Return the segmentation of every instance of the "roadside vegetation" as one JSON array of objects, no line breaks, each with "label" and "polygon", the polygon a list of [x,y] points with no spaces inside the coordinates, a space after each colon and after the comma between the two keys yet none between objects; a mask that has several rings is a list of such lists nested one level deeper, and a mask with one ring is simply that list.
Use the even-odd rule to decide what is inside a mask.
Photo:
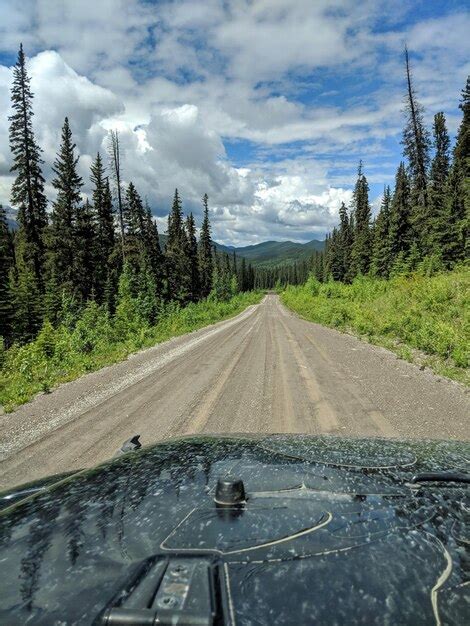
[{"label": "roadside vegetation", "polygon": [[261,293],[254,292],[255,274],[253,267],[235,255],[216,251],[211,236],[209,200],[206,193],[202,199],[202,222],[198,230],[192,212],[184,216],[181,196],[176,188],[168,218],[167,236],[162,250],[156,222],[132,181],[124,183],[119,136],[116,131],[110,132],[107,160],[99,152],[91,165],[89,198],[83,195],[84,182],[78,172],[79,157],[68,117],[64,120],[60,143],[53,166],[54,178],[50,181],[55,193],[52,202],[46,195],[46,182],[42,172],[42,151],[36,140],[33,124],[33,100],[24,51],[20,46],[11,89],[10,143],[14,176],[10,201],[17,210],[17,228],[9,228],[5,210],[0,205],[0,404],[8,411],[42,391],[47,392],[59,383],[125,358],[131,353],[177,335],[188,332],[238,313],[261,298]]},{"label": "roadside vegetation", "polygon": [[310,267],[310,277],[304,285],[281,290],[284,303],[306,319],[354,333],[393,350],[402,357],[428,367],[446,376],[470,385],[469,361],[470,355],[470,183],[470,76],[463,91],[460,105],[463,115],[452,150],[444,113],[438,112],[434,115],[432,135],[426,126],[423,108],[419,102],[413,85],[408,54],[405,50],[406,103],[405,108],[406,119],[402,139],[405,160],[397,168],[394,188],[385,187],[381,206],[376,217],[372,216],[367,178],[360,162],[351,205],[339,208],[339,225],[327,236],[325,251],[314,255]]},{"label": "roadside vegetation", "polygon": [[307,320],[315,322],[357,335],[371,342],[388,348],[407,360],[432,369],[437,373],[470,385],[470,276],[470,269],[462,267],[451,272],[442,272],[430,277],[418,272],[409,275],[399,275],[387,280],[368,277],[357,277],[350,285],[332,281],[321,283],[313,276],[301,287],[290,286],[280,295],[284,304]]},{"label": "roadside vegetation", "polygon": [[105,307],[90,302],[76,318],[71,310],[58,326],[54,327],[50,322],[46,321],[35,339],[24,345],[16,345],[0,353],[0,403],[7,412],[26,402],[39,392],[50,392],[57,384],[75,379],[83,374],[123,360],[132,353],[179,335],[187,333],[238,314],[250,305],[258,303],[264,294],[255,291],[235,294],[231,298],[219,301],[213,293],[206,301],[190,304],[183,308],[175,303],[168,304],[159,312],[158,321],[155,325],[149,325],[142,313],[139,302],[128,293],[124,279],[121,283],[120,298],[115,315],[111,318]]}]

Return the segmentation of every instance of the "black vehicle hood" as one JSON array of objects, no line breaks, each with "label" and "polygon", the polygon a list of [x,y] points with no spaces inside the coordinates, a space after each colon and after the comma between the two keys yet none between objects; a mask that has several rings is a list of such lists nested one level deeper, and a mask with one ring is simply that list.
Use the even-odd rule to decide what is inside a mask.
[{"label": "black vehicle hood", "polygon": [[[89,624],[99,617],[106,605],[124,588],[133,568],[151,557],[200,556],[223,565],[231,608],[225,620],[243,624],[279,623],[358,624],[460,624],[470,621],[469,591],[468,516],[470,511],[467,485],[428,483],[419,487],[408,484],[416,472],[446,470],[468,471],[469,444],[454,442],[407,442],[278,435],[262,437],[189,437],[146,448],[66,479],[0,513],[0,624]],[[231,475],[244,481],[248,502],[241,508],[218,508],[213,500],[217,479]]]}]

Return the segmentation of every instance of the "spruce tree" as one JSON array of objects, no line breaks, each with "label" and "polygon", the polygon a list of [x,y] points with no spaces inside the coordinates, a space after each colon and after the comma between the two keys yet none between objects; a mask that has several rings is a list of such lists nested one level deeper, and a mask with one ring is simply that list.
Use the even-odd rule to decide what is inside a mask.
[{"label": "spruce tree", "polygon": [[462,99],[459,106],[463,113],[463,118],[458,131],[456,144],[454,150],[451,172],[449,177],[448,196],[449,218],[453,234],[447,244],[444,254],[448,261],[453,261],[470,258],[470,75],[465,88],[462,92]]},{"label": "spruce tree", "polygon": [[11,204],[18,209],[18,230],[15,235],[15,267],[11,279],[14,315],[13,324],[13,336],[15,340],[24,341],[33,338],[40,328],[43,315],[44,273],[45,257],[45,234],[47,226],[47,201],[44,191],[44,179],[41,168],[41,150],[35,139],[32,123],[33,111],[32,105],[33,95],[26,69],[26,60],[21,43],[16,64],[13,70],[13,82],[11,92],[11,98],[13,113],[9,118],[9,141],[13,159],[11,170],[16,176],[11,189]]},{"label": "spruce tree", "polygon": [[74,257],[74,270],[75,292],[79,301],[83,303],[90,299],[95,298],[96,290],[94,279],[97,262],[95,255],[97,249],[96,242],[97,236],[93,210],[87,198],[84,205],[78,207],[76,212],[75,233],[74,239],[76,244],[76,249]]},{"label": "spruce tree", "polygon": [[241,292],[244,292],[248,290],[248,277],[247,272],[246,261],[244,257],[242,257],[240,265],[238,280],[239,288]]},{"label": "spruce tree", "polygon": [[145,252],[146,217],[144,207],[141,198],[132,182],[130,182],[126,191],[125,200],[123,206],[123,218],[125,233],[125,257],[130,270],[137,274],[139,271],[142,260],[142,256]]},{"label": "spruce tree", "polygon": [[94,287],[96,300],[101,304],[104,300],[109,276],[112,269],[112,255],[115,245],[114,218],[112,200],[109,183],[109,179],[105,175],[103,163],[100,153],[98,153],[91,167],[92,199],[94,220],[95,220],[96,231],[94,257],[95,261],[94,274]]},{"label": "spruce tree", "polygon": [[339,280],[344,280],[348,274],[351,262],[351,251],[353,240],[353,232],[351,223],[349,217],[348,211],[344,203],[342,203],[339,212],[340,221],[339,230],[339,249],[340,257]]},{"label": "spruce tree", "polygon": [[183,223],[183,216],[181,202],[177,188],[175,192],[171,211],[168,218],[168,237],[165,249],[167,284],[167,295],[168,299],[183,303],[189,298],[189,269],[186,262],[186,251],[187,247],[186,236]]},{"label": "spruce tree", "polygon": [[237,258],[235,250],[233,251],[232,260],[232,274],[236,276],[237,274]]},{"label": "spruce tree", "polygon": [[440,112],[435,115],[433,130],[435,152],[430,171],[430,186],[429,201],[430,205],[429,218],[425,225],[424,255],[431,254],[435,256],[444,257],[448,240],[453,238],[452,226],[448,209],[447,187],[450,164],[449,152],[450,148],[450,140],[448,135],[444,113]]},{"label": "spruce tree", "polygon": [[[8,346],[10,342],[12,330],[12,317],[13,313],[12,300],[12,295],[10,285],[10,274],[13,263],[12,239],[8,227],[5,210],[0,203],[0,344],[3,340],[3,345]],[[0,345],[0,353],[3,346]]]},{"label": "spruce tree", "polygon": [[212,252],[212,244],[208,205],[208,197],[206,193],[203,198],[204,215],[202,227],[200,232],[199,247],[199,265],[200,273],[201,297],[204,298],[208,296],[212,288],[213,263]]},{"label": "spruce tree", "polygon": [[120,144],[118,131],[110,131],[109,155],[111,162],[111,167],[116,189],[118,212],[118,219],[120,234],[122,258],[123,265],[125,261],[125,229],[124,206],[122,195],[122,181],[121,158]]},{"label": "spruce tree", "polygon": [[189,300],[195,302],[199,300],[201,291],[199,270],[198,251],[198,247],[196,235],[196,230],[194,218],[191,212],[186,219],[186,256],[188,265],[190,280]]},{"label": "spruce tree", "polygon": [[[329,239],[328,247],[326,257],[326,270],[328,278],[336,281],[340,281],[344,279],[343,270],[343,251],[341,245],[340,231],[335,227],[333,230]],[[290,272],[289,279],[289,284],[295,284],[292,272]]]},{"label": "spruce tree", "polygon": [[41,327],[44,310],[43,301],[43,295],[39,290],[39,285],[35,274],[31,265],[24,260],[28,257],[20,248],[24,241],[15,241],[15,263],[14,267],[10,273],[10,282],[12,298],[13,317],[12,328],[12,340],[22,343],[32,340],[37,334]]},{"label": "spruce tree", "polygon": [[358,274],[365,274],[369,271],[371,252],[371,235],[370,228],[371,212],[368,195],[369,187],[365,176],[362,170],[362,162],[360,162],[358,170],[358,176],[353,195],[354,234],[351,250],[351,264],[352,274],[349,278]]},{"label": "spruce tree", "polygon": [[375,224],[373,238],[373,245],[371,265],[371,271],[373,275],[383,278],[388,278],[391,265],[390,230],[391,204],[391,191],[389,186],[385,186],[381,207],[376,219]]},{"label": "spruce tree", "polygon": [[406,120],[402,142],[404,149],[404,153],[408,161],[410,175],[412,212],[411,217],[414,230],[414,237],[420,248],[425,246],[426,234],[425,224],[429,221],[428,182],[428,176],[430,141],[429,133],[424,125],[424,111],[422,106],[417,100],[412,80],[408,51],[405,47],[405,57],[407,90],[405,110]]},{"label": "spruce tree", "polygon": [[146,202],[145,210],[144,227],[144,242],[145,252],[148,259],[153,276],[157,298],[161,299],[163,295],[163,288],[164,262],[160,244],[158,229],[157,225],[152,216],[151,210]]},{"label": "spruce tree", "polygon": [[147,324],[152,325],[156,322],[158,313],[159,303],[157,296],[156,298],[157,287],[153,270],[151,266],[150,258],[145,254],[141,261],[141,265],[136,282],[136,296],[137,308],[140,318],[144,320]]},{"label": "spruce tree", "polygon": [[410,250],[412,242],[412,234],[410,220],[410,186],[408,177],[404,163],[401,162],[397,171],[393,196],[391,204],[389,230],[389,240],[390,252],[392,264],[397,262],[402,262]]},{"label": "spruce tree", "polygon": [[49,238],[49,272],[53,275],[59,290],[73,296],[78,286],[76,273],[78,268],[75,260],[78,244],[76,233],[77,212],[81,202],[80,190],[83,184],[81,178],[77,172],[77,165],[79,157],[75,155],[75,150],[68,118],[65,118],[61,138],[61,145],[53,169],[56,176],[51,183],[58,193],[53,206]]}]

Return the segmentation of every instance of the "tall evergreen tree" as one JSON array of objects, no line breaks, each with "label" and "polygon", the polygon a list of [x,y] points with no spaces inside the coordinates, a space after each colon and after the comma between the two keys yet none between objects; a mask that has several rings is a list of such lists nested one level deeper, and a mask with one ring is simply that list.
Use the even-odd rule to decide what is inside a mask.
[{"label": "tall evergreen tree", "polygon": [[203,198],[203,203],[204,211],[202,228],[200,232],[199,247],[199,265],[200,271],[201,297],[205,298],[208,296],[212,288],[213,263],[212,252],[211,230],[210,226],[208,204],[208,197],[206,193]]},{"label": "tall evergreen tree", "polygon": [[414,239],[421,246],[426,238],[426,233],[422,226],[429,221],[428,182],[428,176],[430,141],[429,133],[424,125],[424,113],[422,105],[418,102],[412,82],[411,71],[407,47],[405,49],[405,58],[407,90],[405,110],[406,120],[402,141],[404,148],[404,153],[408,161],[410,174],[412,213],[411,217],[414,230]]},{"label": "tall evergreen tree", "polygon": [[449,218],[453,233],[446,246],[445,256],[450,261],[470,258],[470,76],[468,76],[465,88],[462,92],[462,99],[459,105],[463,113],[463,118],[458,131],[456,144],[454,149],[453,162],[449,179],[448,196]]},{"label": "tall evergreen tree", "polygon": [[450,164],[449,152],[450,148],[450,140],[448,135],[444,113],[440,112],[435,115],[433,130],[435,152],[430,171],[430,188],[429,201],[430,205],[429,218],[425,226],[424,255],[430,254],[444,256],[448,240],[453,237],[452,226],[449,213],[449,205],[447,195],[447,187]]},{"label": "tall evergreen tree", "polygon": [[389,186],[385,186],[381,207],[376,219],[375,223],[373,239],[373,248],[372,252],[371,269],[372,274],[379,277],[384,278],[388,277],[392,261],[390,242],[390,228],[391,206],[391,191]]},{"label": "tall evergreen tree", "polygon": [[189,285],[190,281],[185,252],[187,248],[186,241],[186,234],[184,229],[182,207],[180,197],[176,188],[171,211],[168,218],[168,237],[165,248],[167,283],[167,295],[168,299],[183,303],[188,300],[190,287]]},{"label": "tall evergreen tree", "polygon": [[389,241],[391,258],[394,262],[400,256],[402,260],[408,253],[410,249],[412,241],[412,237],[410,221],[410,186],[408,177],[404,163],[401,162],[397,171],[393,196],[391,204],[389,230]]},{"label": "tall evergreen tree", "polygon": [[147,257],[149,260],[150,267],[153,275],[157,297],[160,299],[163,295],[163,278],[164,272],[163,261],[163,257],[161,249],[157,224],[153,218],[150,208],[146,202],[145,211],[145,221],[144,244]]},{"label": "tall evergreen tree", "polygon": [[13,330],[12,334],[13,340],[23,343],[34,338],[40,329],[44,312],[43,295],[39,290],[39,285],[33,270],[32,266],[25,261],[25,256],[22,252],[18,253],[18,241],[15,244],[15,264],[10,276],[10,280],[13,308]]},{"label": "tall evergreen tree", "polygon": [[12,300],[12,295],[10,285],[10,272],[13,264],[12,245],[12,241],[8,227],[5,210],[0,203],[0,342],[3,340],[5,346],[9,345],[12,332],[13,313]]},{"label": "tall evergreen tree", "polygon": [[199,300],[201,291],[200,282],[198,251],[198,247],[196,235],[196,230],[194,218],[191,212],[186,219],[186,256],[188,265],[190,280],[189,300],[195,302]]},{"label": "tall evergreen tree", "polygon": [[92,198],[94,218],[96,223],[95,252],[94,250],[95,264],[94,273],[95,295],[98,302],[100,303],[104,301],[107,286],[109,277],[112,272],[112,256],[115,244],[114,219],[112,200],[110,189],[109,180],[105,175],[103,163],[100,153],[98,153],[91,167]]},{"label": "tall evergreen tree", "polygon": [[339,268],[340,280],[344,280],[348,274],[351,262],[351,252],[353,240],[353,232],[352,225],[350,221],[347,208],[344,203],[342,203],[339,212],[340,221],[339,230],[339,242],[340,264]]},{"label": "tall evergreen tree", "polygon": [[[326,255],[326,270],[327,276],[333,280],[339,281],[344,279],[343,268],[343,251],[341,246],[341,242],[339,230],[335,227],[333,230],[329,239]],[[289,283],[294,284],[292,272],[289,275]]]},{"label": "tall evergreen tree", "polygon": [[353,275],[361,274],[365,274],[369,271],[371,252],[371,235],[370,228],[371,212],[368,195],[369,189],[367,180],[362,169],[362,162],[359,163],[358,174],[357,180],[353,194],[354,237],[351,249],[351,267]]},{"label": "tall evergreen tree", "polygon": [[83,303],[95,296],[96,292],[96,285],[94,279],[97,262],[95,255],[97,248],[96,241],[97,237],[96,228],[92,207],[87,199],[83,206],[78,207],[76,215],[75,230],[75,234],[74,238],[76,245],[76,249],[74,257],[74,262],[75,268],[74,273],[75,289],[78,299]]},{"label": "tall evergreen tree", "polygon": [[56,176],[52,183],[58,194],[53,204],[52,221],[50,232],[50,248],[49,271],[53,276],[60,290],[73,296],[77,286],[77,266],[75,259],[77,248],[76,225],[78,208],[81,202],[80,190],[83,184],[81,178],[77,172],[77,165],[79,157],[74,154],[76,146],[73,142],[71,129],[67,118],[65,118],[61,138],[61,145],[52,169]]},{"label": "tall evergreen tree", "polygon": [[237,274],[237,258],[235,250],[233,251],[232,260],[232,274],[236,276]]},{"label": "tall evergreen tree", "polygon": [[42,324],[43,307],[45,248],[45,233],[47,225],[47,201],[44,191],[44,179],[41,168],[41,150],[35,139],[32,123],[33,111],[32,105],[33,95],[26,69],[26,60],[21,43],[13,75],[11,97],[13,113],[9,118],[9,141],[13,159],[11,170],[16,176],[11,189],[11,201],[13,206],[18,208],[18,230],[15,236],[15,270],[11,285],[13,290],[14,308],[14,339],[23,341],[33,337]]},{"label": "tall evergreen tree", "polygon": [[246,264],[246,261],[244,257],[242,257],[239,267],[238,283],[240,291],[243,292],[248,290],[248,276]]},{"label": "tall evergreen tree", "polygon": [[122,261],[124,264],[125,260],[125,230],[124,205],[122,197],[122,181],[121,158],[119,135],[117,130],[112,130],[110,133],[109,154],[111,162],[111,167],[115,184],[118,210],[118,219],[121,243]]},{"label": "tall evergreen tree", "polygon": [[140,272],[139,271],[145,249],[146,216],[142,200],[133,183],[131,181],[127,187],[123,209],[123,219],[125,231],[125,257],[130,269],[136,273]]}]

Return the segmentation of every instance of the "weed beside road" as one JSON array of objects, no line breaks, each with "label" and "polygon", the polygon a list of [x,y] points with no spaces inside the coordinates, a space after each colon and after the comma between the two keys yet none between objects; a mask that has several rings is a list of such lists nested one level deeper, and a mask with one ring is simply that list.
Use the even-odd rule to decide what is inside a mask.
[{"label": "weed beside road", "polygon": [[305,319],[355,334],[371,342],[390,349],[405,359],[430,368],[437,373],[470,385],[470,270],[465,267],[449,272],[445,272],[432,276],[424,276],[417,273],[409,276],[398,276],[387,281],[359,276],[351,285],[335,282],[320,283],[311,277],[304,286],[288,287],[281,295],[283,303]]},{"label": "weed beside road", "polygon": [[162,310],[156,325],[150,326],[142,321],[131,304],[127,303],[119,308],[115,316],[111,318],[104,308],[91,301],[72,325],[63,324],[55,328],[47,321],[35,340],[23,346],[14,346],[0,354],[0,403],[7,412],[26,402],[39,392],[48,392],[58,384],[76,379],[83,374],[123,360],[132,353],[159,343],[173,337],[187,333],[238,314],[250,305],[259,303],[264,293],[254,291],[237,294],[227,301],[218,301],[210,298],[182,308],[170,304]]}]

